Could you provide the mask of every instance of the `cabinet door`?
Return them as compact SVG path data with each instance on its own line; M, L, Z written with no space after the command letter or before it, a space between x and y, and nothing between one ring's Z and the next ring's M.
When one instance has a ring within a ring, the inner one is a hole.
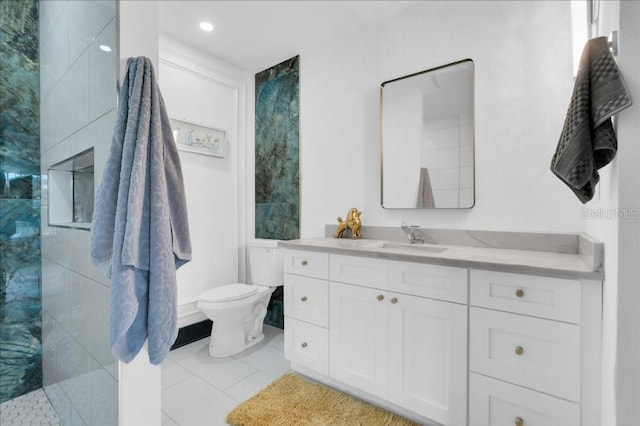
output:
M462 426L466 424L467 325L467 306L459 304L393 293L389 294L389 398L391 402L445 425Z
M329 331L329 368L331 377L385 399L388 393L388 316L387 293L379 290L338 283L330 282L329 287L330 300Z

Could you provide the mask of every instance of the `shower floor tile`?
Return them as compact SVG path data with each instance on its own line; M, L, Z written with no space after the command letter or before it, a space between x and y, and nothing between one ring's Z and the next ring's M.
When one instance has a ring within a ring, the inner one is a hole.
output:
M162 364L162 426L207 426L226 425L225 419L228 413L241 402L249 398L290 369L289 362L284 359L283 330L270 326L264 325L265 340L246 351L233 357L217 359L208 356L208 346L209 338L198 341L170 352L168 360Z
M59 426L61 423L53 407L42 389L37 390L0 404L0 425L5 426L19 426L51 425Z

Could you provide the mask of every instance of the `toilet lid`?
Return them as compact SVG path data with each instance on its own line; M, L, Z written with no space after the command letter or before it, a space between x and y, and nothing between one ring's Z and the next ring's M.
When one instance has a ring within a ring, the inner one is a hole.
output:
M207 291L201 295L200 300L207 302L222 302L242 299L256 294L258 290L255 286L237 283L235 284L230 284L221 286Z

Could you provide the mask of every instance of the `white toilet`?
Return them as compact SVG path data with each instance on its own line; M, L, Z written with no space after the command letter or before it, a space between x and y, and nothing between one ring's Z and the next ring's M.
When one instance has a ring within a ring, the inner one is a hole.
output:
M207 317L213 321L209 351L210 356L219 358L234 355L256 344L264 339L262 328L270 297L276 287L283 284L283 272L282 249L277 246L278 240L257 240L248 241L249 284L233 283L214 288L202 294L197 302L197 306Z

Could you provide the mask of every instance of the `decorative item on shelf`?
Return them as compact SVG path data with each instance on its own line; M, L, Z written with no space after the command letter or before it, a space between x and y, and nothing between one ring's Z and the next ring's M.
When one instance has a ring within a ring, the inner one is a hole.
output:
M347 229L351 230L353 240L354 239L361 239L361 221L360 217L361 213L355 208L351 208L348 213L346 221L343 221L342 217L337 217L338 225L334 238L342 238L343 233Z
M184 121L171 119L171 125L175 141L178 149L184 151L218 157L225 157L225 131L198 125Z

